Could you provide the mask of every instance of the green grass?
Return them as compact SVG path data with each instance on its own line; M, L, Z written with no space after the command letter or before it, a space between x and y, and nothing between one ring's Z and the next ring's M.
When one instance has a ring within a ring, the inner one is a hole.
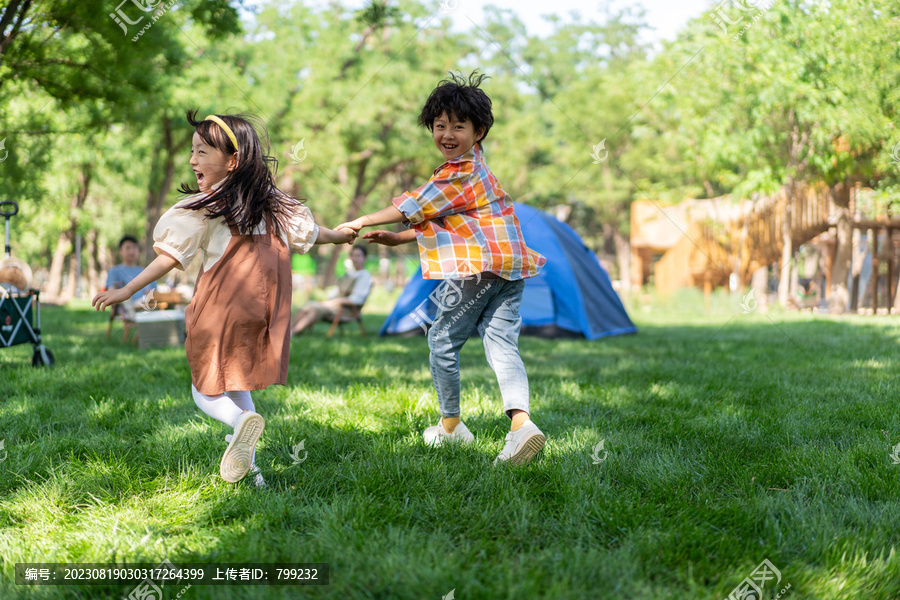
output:
M475 338L462 351L463 417L478 439L472 447L425 448L420 432L438 418L424 339L362 338L352 329L332 340L324 339L325 326L293 343L288 385L257 393L254 401L268 423L257 455L270 489L224 483L217 475L226 427L198 412L189 395L189 370L180 349L139 350L104 338L105 320L87 309L44 308L45 341L57 357L55 369L32 369L29 345L0 350L0 433L9 456L0 463L0 598L122 598L134 586L15 586L12 580L16 562L329 562L332 583L322 588L192 586L182 599L231 598L441 598L454 589L456 599L723 598L767 558L791 587L783 598L895 598L900 596L900 570L894 551L900 537L900 465L891 463L890 450L900 439L897 347L900 321L892 317L828 317L777 313L745 315L720 297L715 312L635 307L639 335L589 342L521 338L521 348L531 382L533 417L549 438L543 454L527 468L493 467L509 422L500 414L497 386ZM293 466L290 449L302 440L309 455ZM591 449L604 439L607 460L594 465ZM376 332L382 317L368 315L367 328Z

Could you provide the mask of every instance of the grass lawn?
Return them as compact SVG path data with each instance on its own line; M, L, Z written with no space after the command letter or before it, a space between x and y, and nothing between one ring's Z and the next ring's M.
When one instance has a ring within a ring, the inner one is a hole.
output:
M497 386L476 338L462 352L463 418L477 438L473 446L430 449L421 442L421 431L438 419L425 339L362 338L350 326L342 337L324 338L325 326L293 343L288 385L255 394L257 409L268 420L256 459L270 484L267 491L223 482L217 472L227 428L199 412L190 397L188 368L181 349L140 350L104 338L106 320L85 308L43 308L45 340L57 357L55 369L32 369L30 345L0 350L0 435L7 453L0 464L0 598L123 598L134 586L17 586L12 582L16 562L328 562L331 582L326 587L193 586L181 595L186 600L233 598L434 599L724 598L766 558L780 571L781 580L766 583L765 599L789 586L782 599L900 598L900 567L894 550L900 541L900 465L892 462L890 449L900 442L897 317L830 317L778 313L742 315L736 301L707 314L699 310L632 311L640 334L592 342L521 339L521 348L531 383L533 416L549 439L541 456L524 469L492 466L509 423L500 413ZM293 465L291 449L303 440L305 461ZM384 315L367 316L369 333L375 333ZM180 591L167 586L164 599Z

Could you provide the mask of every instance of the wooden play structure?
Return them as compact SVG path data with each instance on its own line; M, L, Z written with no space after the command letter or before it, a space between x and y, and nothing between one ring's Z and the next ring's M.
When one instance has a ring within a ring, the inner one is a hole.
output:
M836 246L835 229L839 212L832 190L824 186L799 185L792 188L786 187L770 197L735 200L728 196L705 200L688 199L674 206L662 206L650 201L634 201L631 211L632 284L638 286L652 282L658 291L665 294L684 287L701 287L707 295L717 286L728 285L730 276L734 274L741 289L749 285L751 276L758 268L781 264L785 241L785 231L789 232L793 253L803 244L814 244L821 248L826 266L824 273L826 290L830 289ZM897 296L897 245L892 231L900 228L900 219L887 214L876 215L866 199L868 191L858 185L850 191L849 213L852 217L852 227L867 233L869 263L874 276L868 277L869 289L859 290L860 252L854 252L853 279L849 309L857 310L862 291L874 312L879 309L879 288L883 307L893 307Z

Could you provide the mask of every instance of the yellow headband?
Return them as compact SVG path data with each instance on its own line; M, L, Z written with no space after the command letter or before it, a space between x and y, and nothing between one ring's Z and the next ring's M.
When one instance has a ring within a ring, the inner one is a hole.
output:
M236 150L239 150L237 141L234 133L222 119L215 115L208 115L205 120L213 121L219 125L224 131L228 136L232 142Z

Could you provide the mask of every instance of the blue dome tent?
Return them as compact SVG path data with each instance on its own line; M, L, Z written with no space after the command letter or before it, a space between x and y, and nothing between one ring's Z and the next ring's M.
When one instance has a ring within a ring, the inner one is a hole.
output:
M551 337L582 337L592 340L607 336L633 333L637 331L612 287L609 277L594 255L571 228L548 214L523 204L516 204L516 211L527 246L548 258L538 277L527 279L520 311L523 321L522 333ZM405 288L392 311L381 328L380 335L423 333L436 316L437 305L428 297L439 285L441 280L424 280L419 269Z

